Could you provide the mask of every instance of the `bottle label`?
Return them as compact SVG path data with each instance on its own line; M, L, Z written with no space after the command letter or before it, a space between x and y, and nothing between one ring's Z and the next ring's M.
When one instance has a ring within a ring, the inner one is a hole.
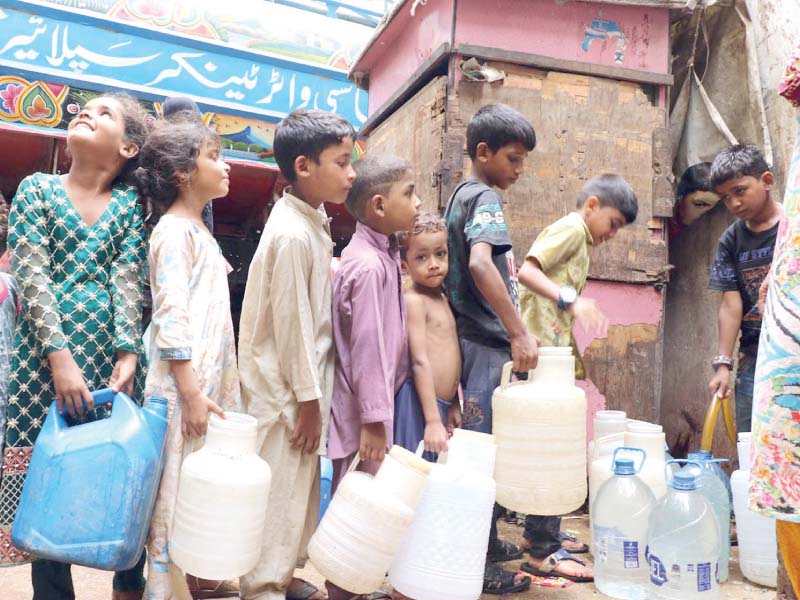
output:
M624 565L624 569L639 569L639 558L638 541L623 541Z
M653 554L649 554L648 559L649 567L650 581L655 585L661 587L668 581L664 565L660 559Z
M697 588L698 592L710 590L712 586L711 581L711 563L697 563Z

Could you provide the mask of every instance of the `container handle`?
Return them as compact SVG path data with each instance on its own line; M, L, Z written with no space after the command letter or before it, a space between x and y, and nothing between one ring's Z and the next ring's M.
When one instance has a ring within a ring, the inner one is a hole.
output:
M604 444L610 442L620 439L624 439L624 432L620 432L616 433L610 434L594 440L594 445L592 451L592 455L591 460L592 462L598 458L599 458L598 452L600 447ZM613 460L612 465L613 467Z
M646 452L644 449L633 447L626 447L622 446L615 449L612 455L612 460L611 469L613 473L616 459L618 452L623 451L638 453L642 454L642 459L639 465L638 469L636 469L635 474L639 474L646 460Z
M512 372L513 368L513 361L508 361L503 365L500 384L501 390L505 390L507 388L511 381Z
M679 464L693 465L699 469L701 474L703 469L702 465L697 461L686 459L673 459L666 462L664 467L665 479L665 483L670 487L672 487L672 470L668 467L672 464ZM699 483L697 487L700 487Z
M90 392L94 402L94 409L102 407L109 406L113 409L114 402L117 397L121 396L130 403L134 401L123 392L119 392L115 393L111 388L103 388ZM65 406L62 412L58 412L57 401L53 401L50 407L49 411L55 414L54 424L57 431L72 427L66 421L67 410ZM72 426L78 426L87 423L79 423Z

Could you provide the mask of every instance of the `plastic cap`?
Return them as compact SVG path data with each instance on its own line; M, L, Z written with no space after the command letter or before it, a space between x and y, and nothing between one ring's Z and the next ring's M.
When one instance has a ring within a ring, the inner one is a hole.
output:
M695 453L693 453L697 459L707 460L712 459L712 453L709 451L700 450Z
M690 472L684 471L679 471L673 475L672 484L673 488L677 490L685 490L689 491L697 489L696 480L696 476Z
M616 458L614 465L614 475L634 475L635 473L634 461L629 458Z

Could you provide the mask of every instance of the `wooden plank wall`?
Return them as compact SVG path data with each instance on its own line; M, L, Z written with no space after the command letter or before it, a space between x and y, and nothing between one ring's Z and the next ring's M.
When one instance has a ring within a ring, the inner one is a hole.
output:
M398 109L371 133L367 140L367 153L374 152L392 154L410 161L415 167L415 180L417 192L423 204L423 209L435 211L439 208L439 178L438 173L442 159L442 147L444 131L446 77L439 77L434 79Z

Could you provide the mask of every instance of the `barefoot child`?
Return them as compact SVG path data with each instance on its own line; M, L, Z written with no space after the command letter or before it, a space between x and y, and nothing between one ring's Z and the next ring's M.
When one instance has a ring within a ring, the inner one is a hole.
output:
M5 562L18 563L30 560L11 546L10 532L33 447L52 399L56 398L59 411L68 411L72 419L80 419L94 407L89 391L109 387L132 395L141 344L142 275L145 250L142 212L135 189L125 182L135 164L147 133L146 114L131 96L114 94L89 100L68 127L67 143L72 159L69 172L63 176L37 173L22 180L11 208L8 244L11 255L11 267L23 298L11 362L5 467L0 494L0 545ZM34 560L31 573L35 600L75 600L70 565L48 560ZM139 600L143 587L143 559L131 570L114 576L114 599Z
M374 474L392 442L394 397L407 376L408 349L406 327L406 310L401 287L401 269L395 232L410 230L415 220L420 202L416 194L412 167L408 162L391 156L369 155L354 164L356 177L346 201L347 210L357 219L356 231L345 250L334 282L333 301L333 326L337 357L333 393L328 455L333 461L332 494L356 456L361 457L360 469ZM327 582L330 600L350 600L354 595ZM377 591L372 598L389 597Z
M230 267L222 255L219 246L202 221L203 208L210 200L226 196L229 188L229 166L221 159L219 139L216 133L191 118L158 122L141 151L141 165L136 174L141 193L161 216L151 235L148 259L153 300L152 327L145 397L158 396L168 398L170 410L163 472L148 536L148 573L146 600L170 600L186 590L173 589L168 572L170 565L168 546L172 528L181 465L190 438L205 436L210 412L223 416L223 409L237 409L240 401L227 277Z
M410 231L404 234L401 243L402 265L413 283L404 293L407 308L409 353L411 361L411 377L405 382L395 399L394 428L394 443L415 452L420 441L424 441L427 459L436 461L436 453L447 451L447 439L461 423L461 409L456 396L461 374L461 357L454 317L441 287L448 270L447 234L444 219L432 213L421 213Z
M343 204L356 175L350 163L356 131L344 118L320 111L297 110L289 114L277 127L274 140L274 153L282 174L291 185L272 209L250 267L242 310L239 344L243 401L246 412L257 419L259 452L272 468L272 479L260 563L241 579L242 598L249 600L322 600L325 595L311 584L293 576L295 567L305 564L308 542L316 527L319 511L319 454L325 452L333 381L334 357L331 306L332 285L330 272L333 243L323 202Z
M597 332L599 338L607 335L607 320L593 300L580 297L588 276L591 248L613 238L618 230L637 219L638 205L634 191L622 177L610 173L589 179L579 194L576 211L560 219L543 230L533 243L518 276L523 288L520 295L522 315L531 334L537 336L545 346L575 346L572 329L575 322L589 332ZM541 516L527 515L522 546L532 557L521 566L522 570L541 576L549 574L580 582L593 581L592 568L570 554L588 551L588 547L569 536L560 533L561 518L557 516ZM583 372L580 358L576 356L576 370Z

